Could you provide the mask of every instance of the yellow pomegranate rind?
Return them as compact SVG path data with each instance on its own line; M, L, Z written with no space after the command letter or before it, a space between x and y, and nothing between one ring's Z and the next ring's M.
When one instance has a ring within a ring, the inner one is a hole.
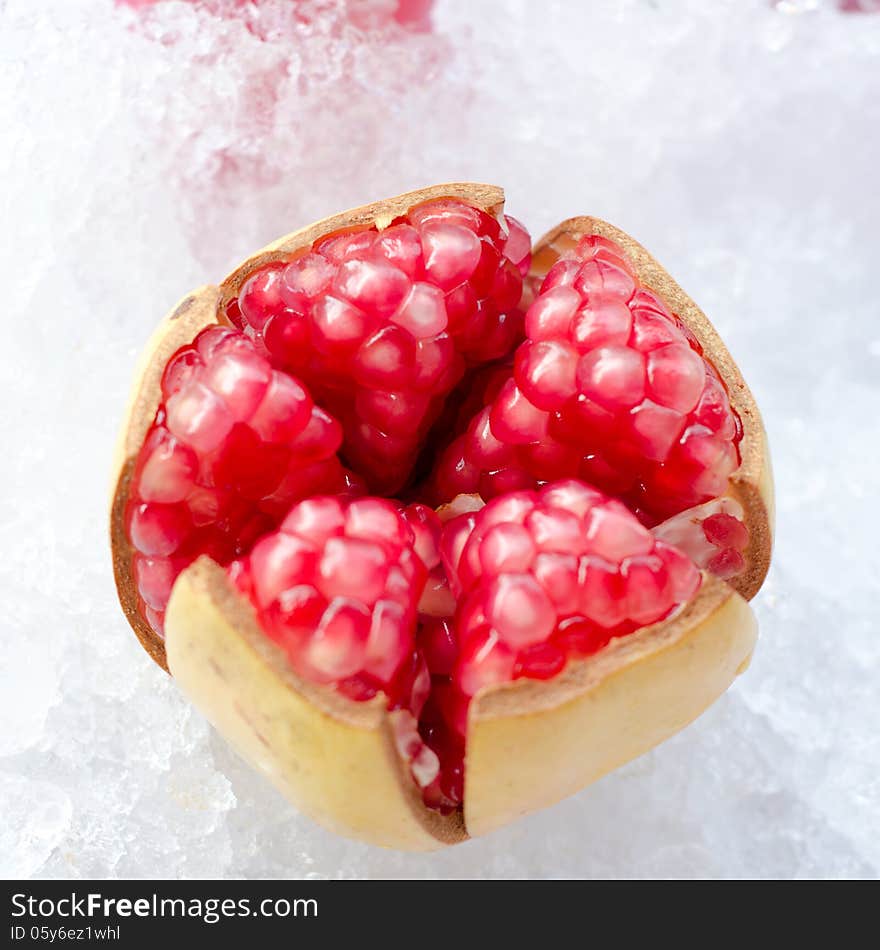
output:
M302 812L336 833L396 849L416 851L432 850L466 838L460 814L444 817L425 807L397 752L382 695L369 702L352 702L330 689L315 686L294 674L284 654L262 633L252 608L231 586L223 569L205 557L191 565L176 581L165 617L168 667L181 689L242 756L263 774Z
M383 696L362 704L300 679L260 629L248 600L234 590L223 568L202 557L177 579L166 613L165 643L140 618L123 518L134 461L159 406L161 374L169 357L211 323L224 322L225 306L252 272L270 262L291 259L325 235L374 224L382 228L419 202L452 196L497 213L503 206L503 192L493 186L458 184L436 186L329 218L277 241L248 259L218 287L205 287L184 299L159 328L147 348L129 406L118 453L111 520L114 568L122 606L142 644L240 754L270 779L297 808L334 832L387 847L413 851L432 850L489 832L521 816L558 801L646 751L688 724L721 695L749 662L758 631L747 601L764 581L772 544L773 490L767 443L757 406L728 352L705 316L651 256L629 236L596 218L573 218L553 230L536 245L532 276L541 278L560 253L586 234L601 234L626 249L643 284L656 292L689 326L720 373L743 423L742 464L731 480L731 490L743 504L751 537L746 572L730 586L706 575L698 596L672 619L613 642L594 657L573 663L549 682L521 681L483 691L469 710L464 812L446 817L426 808L395 747Z
M220 288L205 286L186 296L170 312L156 329L142 352L116 448L114 460L110 520L110 536L113 567L118 596L125 615L142 646L155 662L167 671L164 643L141 614L137 590L132 571L133 551L125 529L125 512L137 455L152 425L161 400L161 380L166 365L177 350L189 344L203 329L217 322L217 309L220 298Z

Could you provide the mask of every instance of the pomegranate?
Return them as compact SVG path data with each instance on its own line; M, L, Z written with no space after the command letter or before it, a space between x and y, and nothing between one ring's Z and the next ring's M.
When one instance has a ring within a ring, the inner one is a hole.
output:
M491 186L450 183L329 217L256 253L219 286L197 290L173 311L148 346L123 430L111 517L114 568L122 607L142 643L226 737L301 809L341 833L393 847L426 850L481 834L573 792L683 727L717 697L748 663L757 633L748 603L767 573L771 538L772 487L766 443L756 406L731 358L705 317L654 260L628 236L593 218L571 218L531 247L525 227L502 213L503 192Z

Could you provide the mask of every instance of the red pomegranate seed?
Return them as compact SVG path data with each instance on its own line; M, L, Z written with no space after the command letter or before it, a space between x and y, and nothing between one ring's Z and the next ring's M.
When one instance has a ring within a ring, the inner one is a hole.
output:
M285 309L285 302L282 297L282 283L283 267L274 264L253 277L246 283L237 299L238 308L245 322L254 330L261 331L269 317L281 312Z
M505 219L508 230L508 236L503 246L504 253L515 266L523 277L527 276L531 262L531 238L527 230L519 220L506 214Z
M720 547L730 547L740 550L744 550L748 543L749 537L748 532L743 522L729 514L720 513L708 516L702 523L702 529L708 541L713 544Z
M733 548L725 548L708 561L708 569L722 579L730 579L741 573L745 567L744 557L741 552Z
M168 505L166 504L133 504L130 510L128 524L129 536L136 551L148 556L167 556L179 550L187 539L192 529L192 523L186 506L182 504Z
M485 628L469 634L462 644L459 654L454 677L456 687L463 697L470 698L486 687L507 682L513 678L516 662L516 652L495 634Z
M194 451L173 437L166 430L156 429L148 437L141 452L139 472L137 477L140 498L148 502L173 503L183 501L193 492L198 471L198 458Z
M516 678L524 677L541 680L551 679L561 671L566 662L566 655L557 645L548 642L536 644L521 651L514 669L514 674Z
M458 653L458 646L453 623L450 619L436 618L429 618L420 627L418 635L418 642L432 675L447 676L452 674Z
M569 621L563 621L554 637L554 641L565 655L572 658L583 658L593 655L609 643L613 635L612 630L582 619L575 618Z
M167 603L178 569L173 560L161 557L146 557L142 555L135 555L133 566L135 580L141 597L146 606L154 610L162 611Z

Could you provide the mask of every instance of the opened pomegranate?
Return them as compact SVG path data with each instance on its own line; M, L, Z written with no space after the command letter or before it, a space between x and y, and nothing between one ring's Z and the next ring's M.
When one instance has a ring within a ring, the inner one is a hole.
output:
M762 583L769 556L772 487L758 412L728 353L696 307L633 239L594 219L571 219L531 248L525 228L501 213L503 194L487 185L445 185L348 212L291 235L247 261L220 288L206 288L184 301L155 338L133 398L113 507L114 565L123 606L141 640L223 732L303 809L342 832L396 847L431 848L485 831L571 792L680 728L712 701L747 663L756 633L746 602Z

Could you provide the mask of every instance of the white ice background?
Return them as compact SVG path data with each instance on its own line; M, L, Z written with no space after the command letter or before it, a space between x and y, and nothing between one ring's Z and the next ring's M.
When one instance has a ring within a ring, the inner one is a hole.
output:
M880 517L880 16L837 13L831 0L599 0L589 3L438 0L433 33L414 35L388 23L389 2L350 3L366 30L343 23L331 4L301 0L312 21L263 41L242 26L170 0L143 18L106 0L0 0L0 260L2 264L0 531L0 877L262 877L877 876L880 871ZM345 207L451 178L504 184L510 209L538 234L564 217L583 212L606 217L644 242L702 305L730 345L764 412L778 480L778 540L771 577L755 602L762 634L752 667L704 717L675 738L573 798L490 836L434 855L403 855L345 841L303 819L232 753L140 649L116 604L106 540L106 504L112 448L136 354L159 317L192 286L217 280L249 251L284 232Z

